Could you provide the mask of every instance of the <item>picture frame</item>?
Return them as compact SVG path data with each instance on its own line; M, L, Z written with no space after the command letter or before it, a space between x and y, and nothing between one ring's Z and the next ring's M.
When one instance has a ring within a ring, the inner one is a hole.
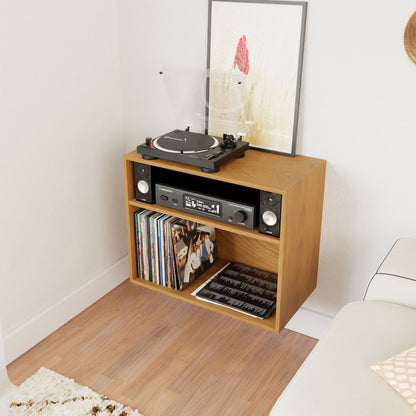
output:
M207 62L208 72L206 86L206 133L220 137L224 134L232 134L237 137L242 136L244 141L248 141L251 148L258 150L295 157L299 108L307 6L307 2L300 1L256 0L209 0Z

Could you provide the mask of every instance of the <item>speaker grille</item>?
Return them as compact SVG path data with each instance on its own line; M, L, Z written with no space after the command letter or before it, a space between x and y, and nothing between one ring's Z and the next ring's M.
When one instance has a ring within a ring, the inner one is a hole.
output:
M152 166L135 162L134 165L135 192L135 196L136 200L137 200L149 203L154 203L154 191L152 181Z
M279 194L264 191L260 191L260 199L259 222L259 232L277 237L280 237L281 209L282 196Z

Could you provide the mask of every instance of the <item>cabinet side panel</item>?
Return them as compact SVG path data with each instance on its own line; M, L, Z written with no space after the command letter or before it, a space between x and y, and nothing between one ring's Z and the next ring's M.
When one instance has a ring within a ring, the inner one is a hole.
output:
M130 280L131 280L137 277L136 264L135 229L134 224L134 212L138 209L129 205L129 200L134 197L134 186L133 163L127 159L125 154L124 159L124 175L125 197L126 214L127 230L127 239L129 260Z
M280 251L281 261L279 269L282 275L279 298L281 304L279 329L282 329L311 293L316 286L319 256L325 174L326 163L322 163L320 167L316 169L289 191L287 192L283 203L281 240Z
M216 229L218 252L220 257L227 260L247 265L275 273L277 273L278 260L279 256L279 245L275 242L271 243L250 238L222 230Z

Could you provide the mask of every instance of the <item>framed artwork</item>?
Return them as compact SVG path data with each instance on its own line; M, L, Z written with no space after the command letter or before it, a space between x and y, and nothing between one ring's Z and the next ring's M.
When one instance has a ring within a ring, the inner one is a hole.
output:
M243 0L209 0L208 43L207 63L208 69L208 76L206 88L207 101L206 112L206 133L221 137L225 134L242 135L252 148L290 156L295 156L299 102L307 4L302 2Z

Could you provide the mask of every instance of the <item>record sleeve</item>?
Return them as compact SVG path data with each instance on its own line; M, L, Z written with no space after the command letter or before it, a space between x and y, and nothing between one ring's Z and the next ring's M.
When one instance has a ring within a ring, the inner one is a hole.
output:
M165 234L165 221L170 217L167 213L158 218L157 223L158 228L159 246L159 266L161 278L161 285L166 287L170 287L169 280L168 271L168 267L169 257L167 253L167 249L166 244L167 242Z
M215 228L150 210L142 209L134 212L137 262L137 277L142 279L151 281L159 285L179 290L185 289L213 264L218 259L216 241Z
M152 270L153 278L155 283L160 284L159 263L158 237L158 234L156 222L157 218L163 214L156 212L149 218L150 234L151 253L152 263Z
M178 272L179 290L183 290L193 282L215 262L218 258L216 242L215 228L184 220L180 220L172 224L171 234L176 258L176 268Z
M145 280L148 280L154 282L153 271L152 250L150 221L150 217L156 213L153 211L147 210L143 212L142 219L143 235L142 233L143 243L143 258L144 276Z
M246 314L257 318L266 319L272 314L276 307L277 289L277 274L265 271L237 263L228 263L227 265L192 293L198 299L220 305Z
M141 214L145 209L140 209L134 213L135 233L136 251L137 273L137 277L142 279L144 278L143 267L143 243L142 239L141 220Z

